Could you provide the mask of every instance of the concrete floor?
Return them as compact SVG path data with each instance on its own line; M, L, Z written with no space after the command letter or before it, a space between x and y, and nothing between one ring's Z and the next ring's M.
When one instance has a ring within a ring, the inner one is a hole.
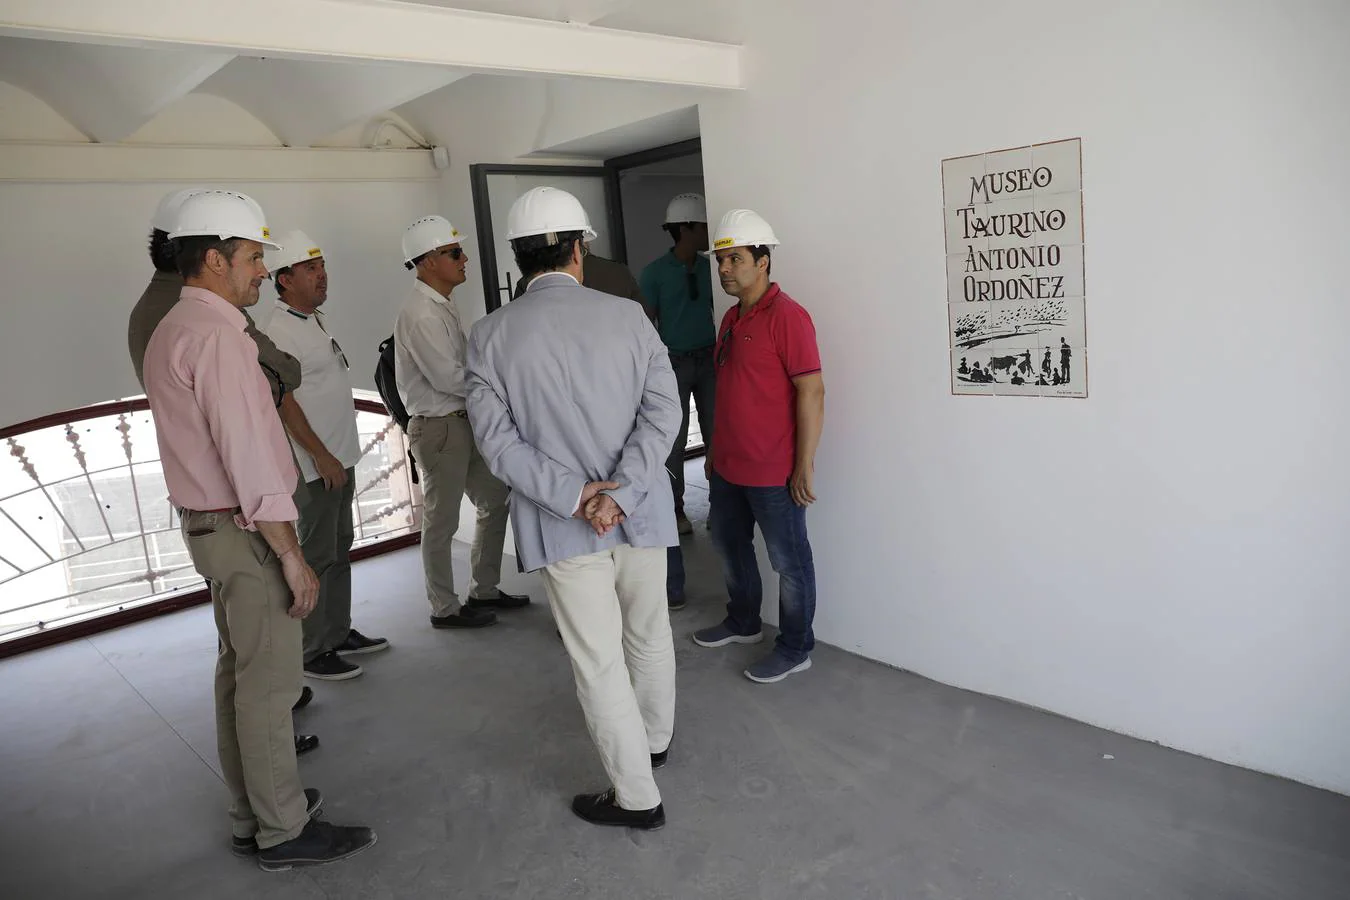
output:
M377 847L344 864L272 875L232 856L216 757L210 692L215 640L209 609L197 609L0 663L0 896L7 898L442 898L720 898L1127 900L1166 898L1313 900L1350 897L1350 799L1200 759L934 683L821 646L812 671L776 686L754 686L739 672L763 647L701 650L688 633L720 618L722 598L705 530L685 542L691 568L692 604L673 616L679 672L677 732L669 766L658 774L670 824L654 834L595 828L574 818L567 807L572 793L606 786L537 579L512 573L505 587L530 591L537 603L482 633L436 632L428 626L416 548L357 566L356 627L391 639L395 649L368 660L364 678L316 686L316 701L296 719L324 743L300 764L307 785L324 790L328 821L372 824L381 836Z

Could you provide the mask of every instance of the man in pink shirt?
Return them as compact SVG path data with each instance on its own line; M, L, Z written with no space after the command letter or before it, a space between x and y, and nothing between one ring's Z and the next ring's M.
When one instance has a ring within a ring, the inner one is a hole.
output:
M232 795L233 850L240 855L257 854L261 868L274 871L346 858L374 844L375 834L364 827L339 827L311 818L323 798L302 788L296 764L290 708L301 687L301 620L315 609L319 581L302 556L294 528L296 469L241 309L256 304L264 277L263 245L272 245L259 209L251 199L228 191L207 191L185 200L171 237L184 284L179 301L155 329L144 356L144 381L156 427L165 479L195 568L210 584L220 642L215 682L218 745L222 772Z

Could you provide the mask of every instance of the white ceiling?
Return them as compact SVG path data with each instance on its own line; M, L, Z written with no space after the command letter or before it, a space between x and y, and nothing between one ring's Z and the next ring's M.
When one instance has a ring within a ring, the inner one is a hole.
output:
M689 107L628 124L583 138L543 148L531 155L558 158L575 157L593 159L621 156L694 138L701 134L697 107Z
M230 99L259 118L288 146L307 146L343 128L385 112L465 77L468 73L443 67L303 61L238 57L203 82L197 91Z
M190 94L206 94L230 100L267 126L283 144L306 147L419 98L455 98L440 89L474 74L470 68L409 62L388 62L296 53L281 58L266 50L219 50L226 43L196 44L185 38L178 44L160 39L136 41L134 29L121 36L91 37L112 26L100 20L84 35L58 16L51 34L68 34L66 41L24 36L5 36L7 25L0 7L0 80L24 90L46 103L93 142L123 142ZM641 67L651 39L634 35L626 49L617 30L684 39L688 47L662 46L672 61L704 40L736 45L744 36L746 4L740 0L410 0L340 0L372 7L371 15L430 6L456 11L479 23L500 21L508 36L518 24L522 41L502 44L516 48L514 58L499 64L520 66L517 77L548 77L549 63L524 48L537 41L542 50L557 46L539 35L539 20L601 27L615 60L628 59L627 76L635 86L701 74L700 66L676 62L653 79ZM626 152L697 135L697 111L693 108L555 147L536 147L563 155ZM600 74L599 57L583 53L583 68ZM451 35L476 23L466 20L445 22ZM32 30L13 26L9 34L31 34ZM363 48L358 35L353 52ZM485 12L513 18L484 17ZM707 59L695 50L691 59Z

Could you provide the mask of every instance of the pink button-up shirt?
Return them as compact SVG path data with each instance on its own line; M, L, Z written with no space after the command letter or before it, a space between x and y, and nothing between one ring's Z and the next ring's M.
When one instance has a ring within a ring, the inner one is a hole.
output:
M144 363L145 388L155 420L163 470L171 499L179 507L194 510L241 508L235 522L249 530L256 530L255 522L293 522L298 515L292 496L297 480L295 465L266 380L258 364L258 347L245 332L245 316L226 300L209 290L184 286L179 300L156 328L147 347Z

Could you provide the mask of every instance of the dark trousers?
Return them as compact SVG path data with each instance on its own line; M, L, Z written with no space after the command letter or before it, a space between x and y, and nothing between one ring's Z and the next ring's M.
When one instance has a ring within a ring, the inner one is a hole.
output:
M681 427L666 466L674 474L673 489L676 512L683 512L685 487L684 468L684 455L689 433L691 395L696 405L700 428L706 442L711 438L713 430L715 398L715 371L712 347L683 354L670 353L670 360L676 376L683 415Z
M712 537L723 563L729 597L725 625L735 633L747 635L760 632L763 588L753 542L754 529L757 524L763 536L772 568L779 575L779 633L774 650L794 663L803 661L814 647L813 624L816 600L816 582L812 551L806 529L805 508L794 503L788 487L756 487L731 484L714 471L710 481Z
M334 490L326 489L321 478L307 483L304 497L297 502L299 515L296 531L306 563L312 568L320 583L318 604L311 614L302 621L304 662L308 663L324 653L334 650L346 640L351 629L351 571L350 552L354 537L353 505L355 486L355 468L348 468L345 487Z

